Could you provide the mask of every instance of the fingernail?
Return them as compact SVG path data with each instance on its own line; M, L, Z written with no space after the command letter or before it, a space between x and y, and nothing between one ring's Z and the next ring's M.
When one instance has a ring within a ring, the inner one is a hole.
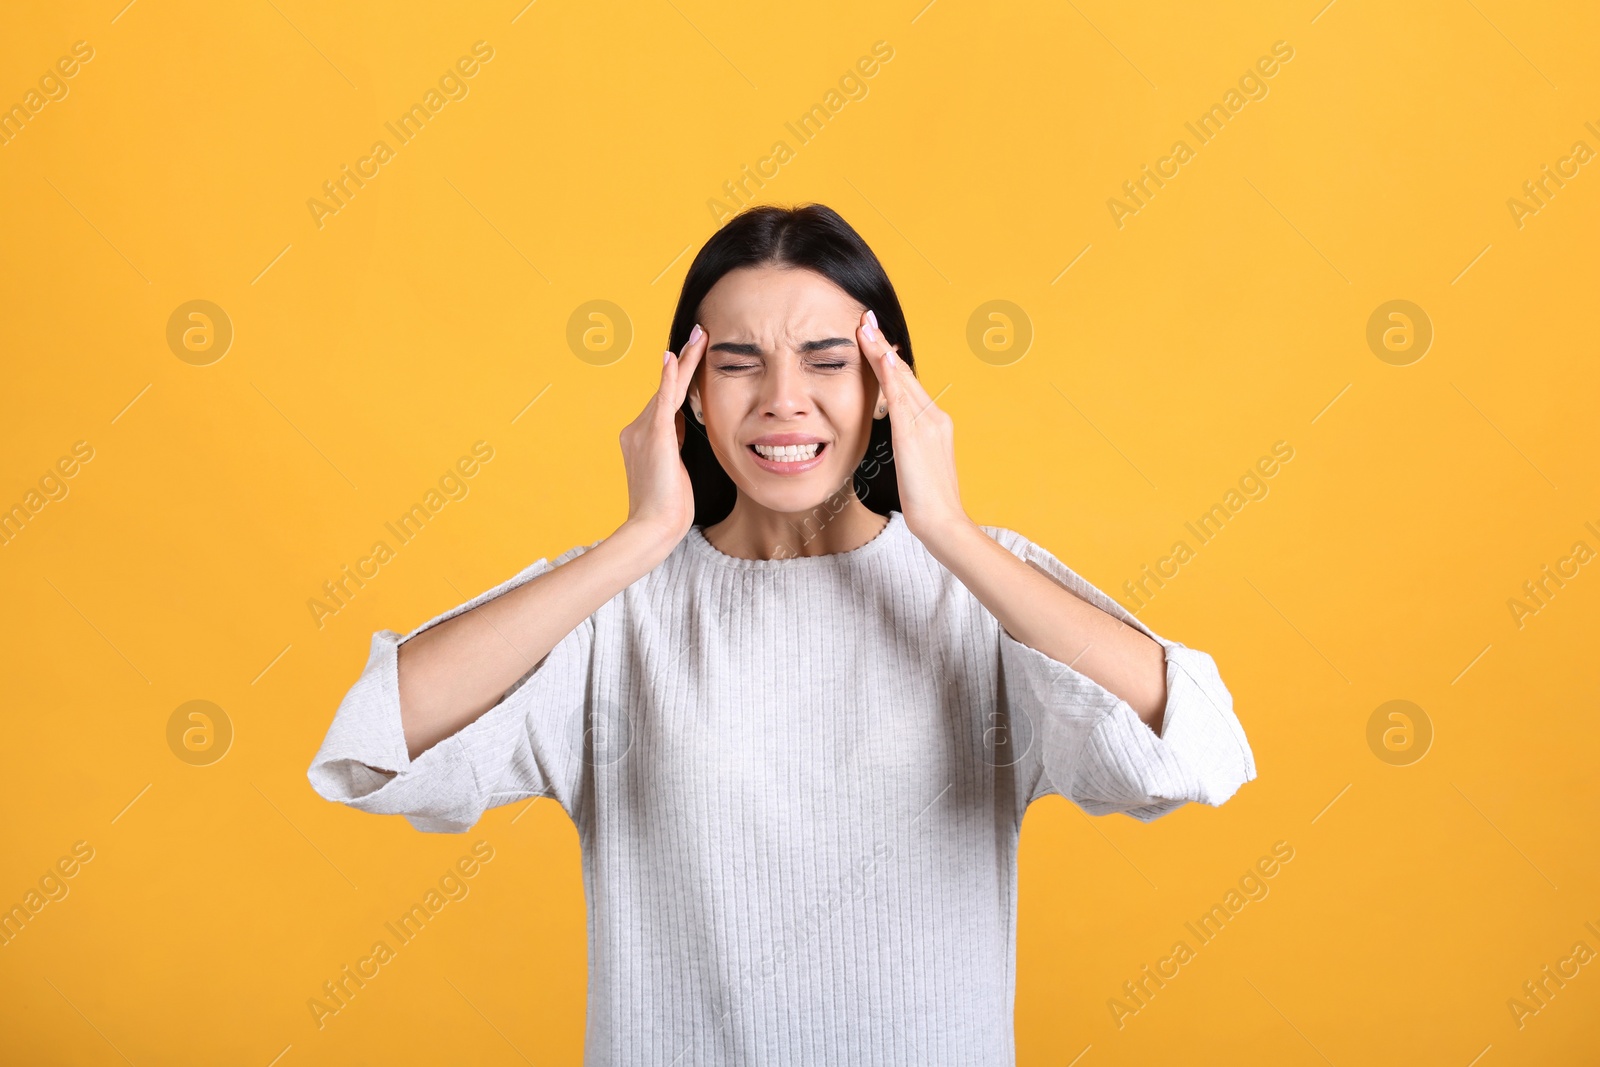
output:
M692 345L698 341L703 335L703 330L697 322L693 327L687 343Z
M869 309L867 315L868 320L874 328L878 328L878 320L876 319L875 312Z
M862 332L868 341L876 341L878 336L873 324L870 322L862 326Z
M671 350L665 350L664 353L663 366L670 362L673 357Z

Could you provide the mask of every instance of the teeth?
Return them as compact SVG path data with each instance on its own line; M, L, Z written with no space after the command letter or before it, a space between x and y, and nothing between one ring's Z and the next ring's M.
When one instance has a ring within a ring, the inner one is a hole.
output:
M757 444L752 447L763 457L776 462L797 462L811 459L815 457L819 447L818 442L804 445L770 446Z

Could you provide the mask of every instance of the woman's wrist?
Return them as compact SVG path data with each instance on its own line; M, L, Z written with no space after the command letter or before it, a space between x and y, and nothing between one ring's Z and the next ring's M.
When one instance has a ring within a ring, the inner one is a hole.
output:
M637 577L642 577L666 559L683 536L676 536L662 525L649 520L629 518L601 545L614 545L619 558L630 561Z

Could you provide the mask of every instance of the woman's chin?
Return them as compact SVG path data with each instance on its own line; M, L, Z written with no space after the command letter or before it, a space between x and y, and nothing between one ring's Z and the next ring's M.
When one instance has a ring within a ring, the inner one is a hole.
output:
M770 511L786 514L806 514L821 510L836 512L841 506L841 501L849 496L853 483L849 477L839 478L826 466L796 475L772 475L759 471L745 473L736 483L740 495Z

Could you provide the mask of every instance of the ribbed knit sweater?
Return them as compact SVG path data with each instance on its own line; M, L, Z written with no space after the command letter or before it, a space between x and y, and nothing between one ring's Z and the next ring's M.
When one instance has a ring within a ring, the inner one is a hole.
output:
M1124 701L1074 669L1018 642L892 511L885 529L850 552L769 560L734 558L715 548L696 525L661 564L587 617L479 718L411 761L401 727L396 649L403 640L566 563L599 542L544 559L403 637L387 629L373 635L366 667L341 702L308 774L319 795L370 813L403 814L418 831L466 833L488 808L538 796L554 798L577 826L589 928L585 1067L801 1064L1013 1065L1017 839L1026 806L1041 795L1062 794L1093 815L1122 812L1148 822L1192 800L1218 806L1256 776L1253 754L1212 656L1160 636L1041 547L1008 528L980 527L1019 558L1033 561L1073 593L1156 640L1165 649L1167 701L1159 737Z

